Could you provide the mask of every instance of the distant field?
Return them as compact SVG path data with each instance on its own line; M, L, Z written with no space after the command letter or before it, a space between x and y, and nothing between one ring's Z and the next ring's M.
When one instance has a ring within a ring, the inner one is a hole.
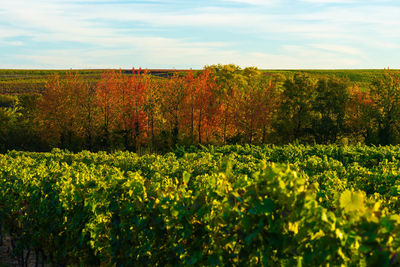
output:
M109 70L104 69L82 70L26 70L4 69L0 69L0 94L40 93L44 90L46 82L50 76L57 74L61 76L66 75L67 72L77 73L87 81L95 83L100 79L102 73ZM190 70L159 69L148 70L152 75L160 77L167 77L175 72L186 72ZM125 69L121 72L128 74L132 73L132 69Z
M67 70L26 70L4 69L0 69L0 93L7 94L30 93L40 93L44 90L46 82L49 76L56 74L63 75L70 71L74 73L78 73L88 81L94 83L98 81L102 73L106 71L106 69ZM308 74L317 78L324 76L334 76L348 79L351 83L356 84L361 88L368 88L370 82L375 76L380 77L385 71L381 69L364 69L362 70L262 70L266 73L277 74L281 74L286 77L290 77L296 73L301 73ZM190 70L178 69L150 69L149 71L152 75L160 77L167 77L176 72L186 72ZM132 73L131 69L125 69L121 72L128 74ZM397 72L400 70L392 70Z
M4 70L0 70L0 93L6 94L25 93L39 93L43 91L48 77L55 74L64 75L71 70ZM77 72L88 80L93 81L97 81L104 70L72 70L73 72Z
M325 76L334 76L342 78L347 78L352 84L357 85L362 89L366 89L369 88L369 84L375 77L379 77L383 75L385 70L383 69L355 69L353 70L340 69L336 70L264 70L265 72L270 73L279 73L285 76L290 76L296 73L301 73L308 74L317 78ZM390 70L396 72L400 72L400 70Z

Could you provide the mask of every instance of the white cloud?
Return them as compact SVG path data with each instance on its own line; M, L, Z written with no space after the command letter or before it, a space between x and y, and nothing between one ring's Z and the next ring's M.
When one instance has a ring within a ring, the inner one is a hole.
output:
M229 2L245 4L252 5L266 6L270 5L275 4L280 1L274 0L222 0L225 2Z
M34 55L21 55L42 66L99 66L114 65L117 59L126 67L141 62L150 66L200 66L213 63L232 63L270 68L277 68L355 66L363 63L368 56L366 49L398 49L400 34L400 6L391 3L378 5L379 1L305 0L296 2L321 3L321 9L290 11L287 6L294 2L284 0L221 0L218 5L202 5L199 1L195 7L188 7L187 1L172 1L164 0L141 2L117 2L113 1L75 0L39 0L35 1L23 0L3 0L0 9L0 43L13 46L29 44L29 41L14 40L9 38L26 37L38 43L54 44L55 47L40 50L36 49ZM232 33L233 39L210 38L197 34L197 30L205 32L209 29ZM360 2L359 6L344 5L322 8L324 3L351 3ZM242 3L248 6L222 7L221 2ZM168 8L171 3L186 3L185 8ZM178 31L185 28L187 33L169 36L169 31ZM274 53L270 52L271 43L277 43L273 48ZM250 42L257 48L248 48ZM62 43L65 49L57 48ZM77 49L71 47L85 47ZM161 6L165 9L156 8Z
M360 2L357 0L301 0L304 2L314 3L321 4L328 4L332 3L345 4L350 4L356 2Z
M356 55L364 55L364 53L358 49L350 46L341 45L329 44L312 44L311 46L318 49L327 51L336 52L343 54Z
M321 51L312 47L296 46L284 46L280 52L275 54L271 54L259 52L242 52L237 50L231 49L220 50L200 44L195 45L176 42L174 39L159 47L156 42L150 42L144 39L142 45L148 44L145 50L138 52L134 49L119 50L105 49L84 50L86 49L52 50L43 52L36 55L31 55L21 56L33 61L36 67L45 68L84 68L129 68L133 67L154 68L172 67L179 68L201 68L206 65L215 64L219 63L224 64L234 63L242 67L255 66L266 69L288 69L301 68L305 69L314 68L334 68L340 66L352 68L361 62L356 57L343 56L339 56L335 53L330 51ZM121 58L130 62L122 65L109 63ZM196 63L192 60L196 58Z

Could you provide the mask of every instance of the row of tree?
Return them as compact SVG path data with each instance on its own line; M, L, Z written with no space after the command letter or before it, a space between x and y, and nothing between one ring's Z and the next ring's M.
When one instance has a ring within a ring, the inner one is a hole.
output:
M324 77L317 79L300 74L285 78L281 76L265 74L254 68L241 69L234 65L214 65L197 72L189 72L183 75L176 74L167 79L153 77L145 71L137 70L130 76L117 71L105 72L97 84L87 82L77 74L69 73L65 77L53 76L49 80L42 96L21 97L12 107L1 108L0 149L17 149L44 150L54 147L66 148L72 150L106 150L125 149L135 151L144 148L159 151L165 151L178 145L242 143L277 143L302 142L311 143L362 142L369 144L396 144L400 142L400 75L386 70L384 76L371 82L370 90L362 91L345 79L334 77Z

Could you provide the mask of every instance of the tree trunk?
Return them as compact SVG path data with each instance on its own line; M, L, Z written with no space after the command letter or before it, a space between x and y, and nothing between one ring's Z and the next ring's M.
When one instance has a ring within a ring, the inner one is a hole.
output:
M202 143L201 134L201 127L202 115L202 111L200 108L199 114L198 129L198 141L200 145Z

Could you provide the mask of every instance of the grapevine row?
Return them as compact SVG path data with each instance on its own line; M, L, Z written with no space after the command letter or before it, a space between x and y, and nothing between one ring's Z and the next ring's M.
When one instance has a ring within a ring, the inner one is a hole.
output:
M386 266L399 264L400 223L399 208L400 183L397 178L400 172L400 147L334 146L290 146L281 147L267 146L231 146L182 149L163 155L139 155L127 152L120 152L111 154L83 152L77 154L56 150L49 153L10 152L0 156L0 219L3 236L10 236L14 244L14 255L20 255L28 250L37 251L46 262L61 265L115 265L119 266L138 265L186 265L190 264L218 266L233 265L313 265L367 265L382 264Z

